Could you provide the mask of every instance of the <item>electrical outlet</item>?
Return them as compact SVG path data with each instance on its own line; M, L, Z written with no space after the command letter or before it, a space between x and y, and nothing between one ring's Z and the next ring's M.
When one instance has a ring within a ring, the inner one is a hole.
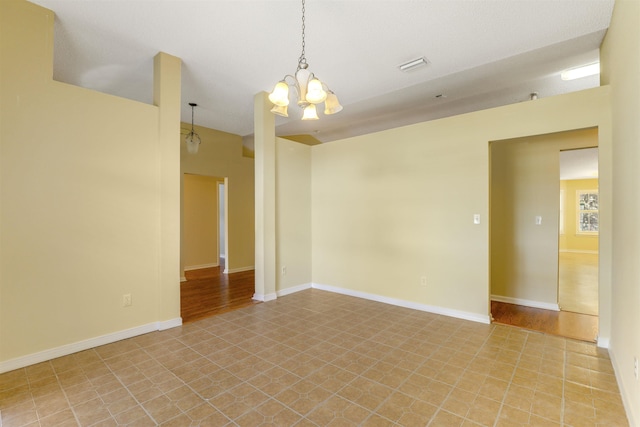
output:
M536 216L535 219L535 224L537 225L541 225L542 223L542 216Z
M282 270L282 274L283 276L287 274L287 267L285 266L283 266L281 272Z
M122 299L122 303L123 307L127 307L132 305L132 303L131 294L124 294Z
M426 276L422 276L420 282L422 287L426 287L427 285L427 280Z
M637 381L639 378L639 363L637 355L635 358L634 356L634 376Z

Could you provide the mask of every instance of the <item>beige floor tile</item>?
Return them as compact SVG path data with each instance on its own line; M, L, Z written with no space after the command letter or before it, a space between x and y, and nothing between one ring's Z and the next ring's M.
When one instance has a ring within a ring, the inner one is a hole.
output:
M156 332L59 358L0 375L0 426L195 426L257 425L282 426L495 426L624 426L628 424L608 352L590 344L499 325L484 325L316 290L309 290L161 332Z

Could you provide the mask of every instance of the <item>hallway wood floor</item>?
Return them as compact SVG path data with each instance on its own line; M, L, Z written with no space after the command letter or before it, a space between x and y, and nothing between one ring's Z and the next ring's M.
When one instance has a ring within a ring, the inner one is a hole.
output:
M562 310L583 314L598 315L598 254L572 253L559 253L558 302Z
M492 301L491 304L491 312L494 322L509 325L560 336L590 342L596 342L598 331L598 316L589 315L565 311L558 311L548 310Z
M184 272L187 282L181 282L181 316L184 323L201 319L258 303L258 301L252 300L255 288L255 279L254 270L228 274L224 274L224 260L221 260L220 266Z
M491 303L491 312L494 322L590 342L596 342L598 333L598 254L570 253L559 253L559 274L558 301L561 311L547 310L493 301Z

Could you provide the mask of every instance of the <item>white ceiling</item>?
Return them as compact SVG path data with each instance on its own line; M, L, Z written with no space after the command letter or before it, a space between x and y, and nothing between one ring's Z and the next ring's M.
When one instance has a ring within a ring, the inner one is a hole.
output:
M598 61L599 46L610 22L615 0L306 0L306 56L311 69L337 94L344 108L341 113L302 123L297 107L290 105L288 119L277 117L277 135L310 134L324 142L399 126L528 100L530 92L537 92L540 98L598 86L598 75L568 82L560 80L560 70ZM296 0L31 0L56 12L54 79L151 104L152 96L152 63L155 53L162 51L182 58L182 122L191 121L190 101L199 104L195 112L196 124L244 136L253 134L253 97L259 91L268 91L286 74L294 74L301 48L301 3ZM397 65L422 56L429 60L429 66L409 72L400 72Z
M598 148L586 148L584 149L577 149L562 151L560 153L560 180L591 179L598 178Z

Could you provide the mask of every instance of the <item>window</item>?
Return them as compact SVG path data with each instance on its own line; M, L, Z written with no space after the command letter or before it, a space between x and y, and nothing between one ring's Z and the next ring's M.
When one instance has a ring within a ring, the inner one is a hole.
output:
M598 207L599 203L598 198L598 190L578 190L577 193L578 210L577 227L577 234L597 234L599 229L598 212Z

